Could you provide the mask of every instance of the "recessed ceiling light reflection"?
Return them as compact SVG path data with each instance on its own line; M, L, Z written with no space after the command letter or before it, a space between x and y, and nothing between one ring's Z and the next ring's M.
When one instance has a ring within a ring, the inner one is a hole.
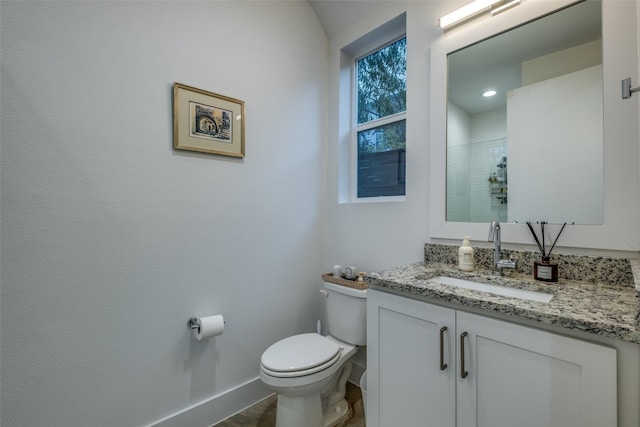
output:
M485 97L491 97L495 95L496 95L497 92L494 90L488 90L483 93L484 98Z

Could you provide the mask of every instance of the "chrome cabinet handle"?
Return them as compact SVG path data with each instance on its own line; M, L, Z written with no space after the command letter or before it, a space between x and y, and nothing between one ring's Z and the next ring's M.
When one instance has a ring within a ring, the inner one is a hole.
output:
M465 339L468 335L468 333L467 332L463 332L460 336L460 346L461 352L460 350L461 358L461 378L465 379L468 375L469 374L467 370L465 368L465 346L464 348L465 343Z
M444 370L448 367L447 363L444 362L444 336L445 330L446 332L448 328L444 325L440 330L440 370Z

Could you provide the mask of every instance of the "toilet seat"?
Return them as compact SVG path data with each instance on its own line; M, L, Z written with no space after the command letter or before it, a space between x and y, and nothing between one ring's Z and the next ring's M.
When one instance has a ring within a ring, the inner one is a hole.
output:
M261 365L263 372L270 376L285 378L305 376L324 370L336 363L341 358L342 348L335 342L315 333L309 333L289 337L275 343L264 352L261 358Z

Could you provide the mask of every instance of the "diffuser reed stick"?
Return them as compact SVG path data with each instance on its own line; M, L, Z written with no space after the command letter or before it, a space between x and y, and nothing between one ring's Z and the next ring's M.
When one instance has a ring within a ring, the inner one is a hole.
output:
M539 250L541 254L544 254L544 251L542 246L539 241L537 236L532 226L531 222L527 221L526 223L532 234L534 238Z
M567 224L566 222L565 222L562 227L555 240L552 246L547 255L547 256L551 256L550 255L556 244L562 232Z
M567 223L565 222L555 238L551 247L548 252L546 251L545 230L544 230L546 222L541 220L540 225L541 225L542 243L540 241L530 221L526 223L533 236L541 255L541 261L534 261L534 279L550 282L558 282L558 264L550 261L550 256L555 246Z
M545 237L544 228L545 224L548 224L544 221L540 222L541 226L542 244L541 244L535 231L531 223L532 222L527 221L526 223L529 229L532 234L540 252L543 258L547 258L549 257L565 227L567 225L566 221L563 225L560 231L556 237L548 253L546 251Z

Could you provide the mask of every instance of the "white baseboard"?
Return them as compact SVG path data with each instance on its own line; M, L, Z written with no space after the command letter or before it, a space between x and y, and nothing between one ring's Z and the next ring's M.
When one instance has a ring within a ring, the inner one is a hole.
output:
M262 382L259 377L255 378L232 389L221 393L151 424L146 427L209 427L247 408L273 394Z

